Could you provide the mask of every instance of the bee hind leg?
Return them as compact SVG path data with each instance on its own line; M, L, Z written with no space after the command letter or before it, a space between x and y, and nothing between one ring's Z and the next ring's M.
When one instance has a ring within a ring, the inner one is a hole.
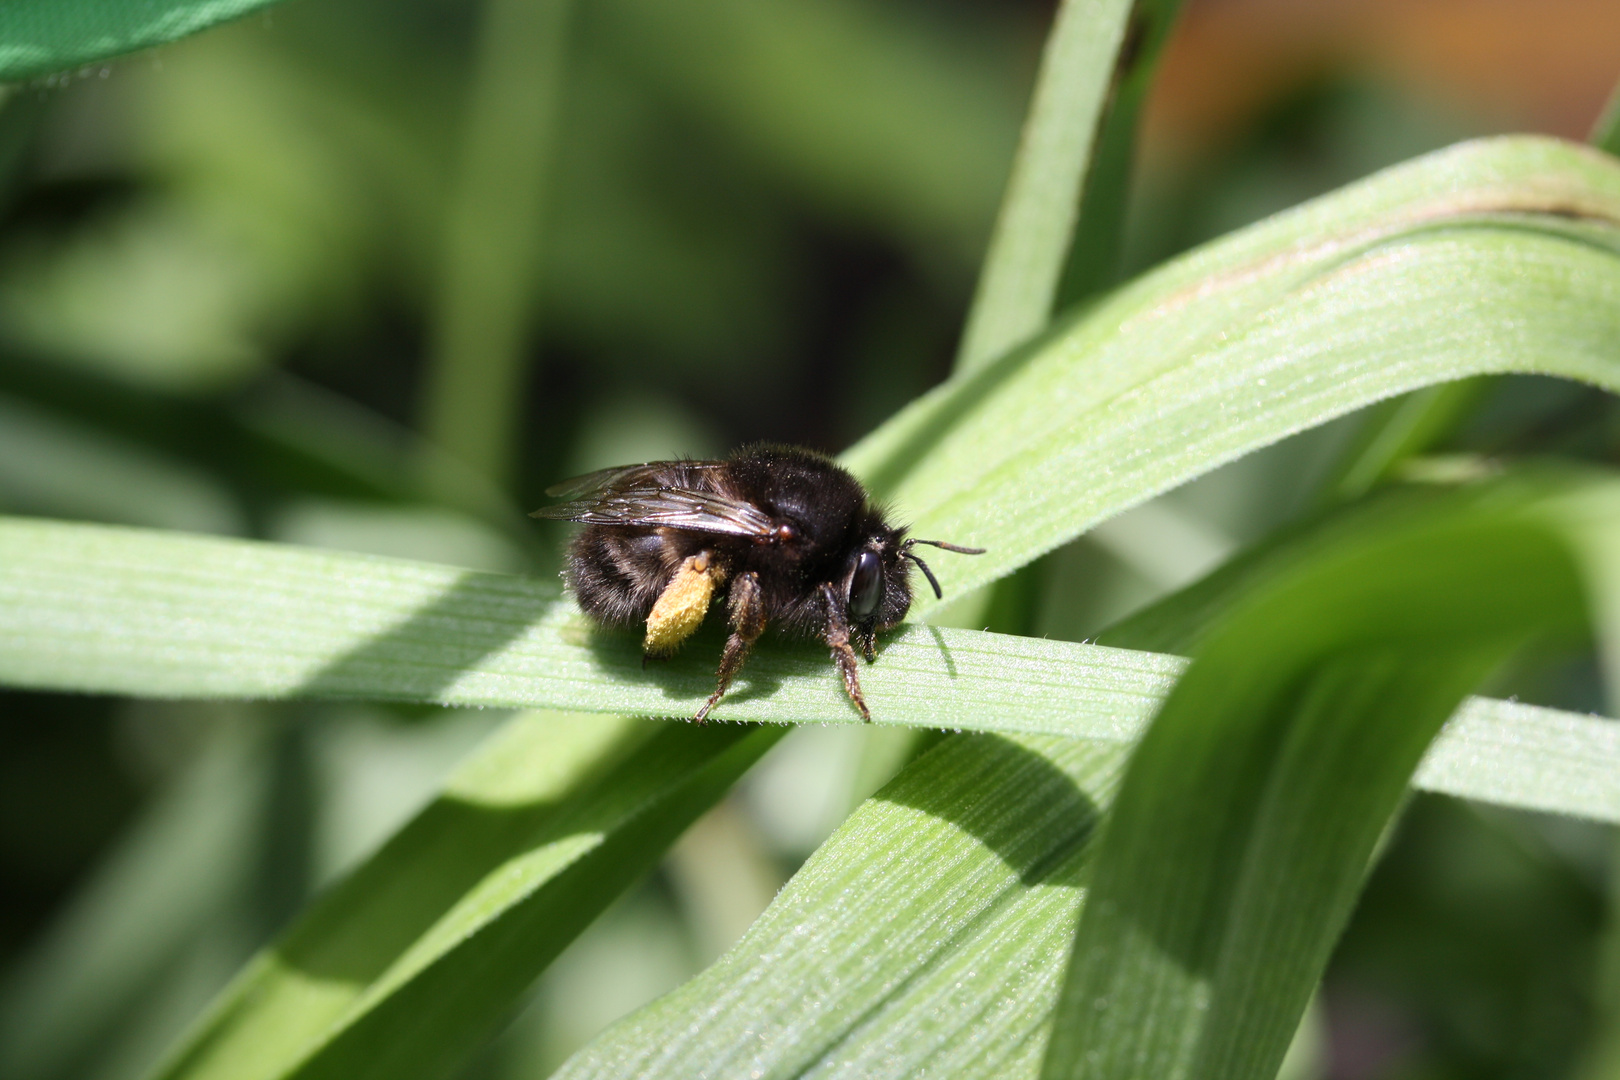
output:
M693 720L701 724L715 705L719 702L746 659L754 643L763 632L766 622L763 594L756 573L750 572L737 576L731 585L729 599L731 633L724 647L718 672L716 689L694 716Z
M830 586L822 585L822 592L828 616L825 639L839 668L847 695L866 722L872 721L859 681L857 656L852 646L850 629ZM871 646L868 640L862 639L862 645L871 660Z
M724 571L710 552L704 551L685 559L657 599L646 619L646 631L643 643L643 669L649 657L664 657L673 653L703 622L714 589L724 581Z

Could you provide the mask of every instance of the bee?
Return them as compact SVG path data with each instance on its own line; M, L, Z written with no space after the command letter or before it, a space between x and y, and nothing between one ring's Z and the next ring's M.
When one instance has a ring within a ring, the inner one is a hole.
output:
M872 718L861 691L855 647L874 662L876 633L900 623L912 601L908 563L915 563L941 599L938 580L913 549L919 543L970 556L985 550L907 537L905 528L894 526L853 476L820 453L789 446L756 443L720 461L674 460L611 468L559 483L546 494L569 500L534 512L531 516L584 523L569 547L564 576L581 609L604 626L629 628L644 625L644 657L667 657L699 627L715 599L723 599L730 633L722 651L715 689L693 718L701 723L723 696L766 627L826 642L851 702L865 720Z

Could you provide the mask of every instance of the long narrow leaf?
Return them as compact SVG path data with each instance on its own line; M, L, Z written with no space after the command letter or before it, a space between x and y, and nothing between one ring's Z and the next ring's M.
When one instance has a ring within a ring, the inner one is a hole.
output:
M1516 137L1467 144L1409 163L1217 242L1139 280L1073 317L1039 343L977 372L964 373L913 404L851 451L846 458L876 489L916 516L918 534L990 547L985 557L947 562L939 573L948 593L993 581L1110 516L1265 444L1388 396L1473 374L1512 371L1558 375L1614 388L1620 379L1620 162L1584 147Z
M1058 304L1111 285L1116 272L1137 119L1159 54L1180 7L1180 0L1107 0L1098 4L1064 0L1059 6L1045 46L1031 104L958 352L958 371L975 371L1044 330Z
M1055 298L1055 308L1067 306L1117 284L1119 278L1140 118L1153 86L1159 59L1182 6L1181 0L1135 0L1124 37L1115 56L1110 88L1079 198L1079 214Z
M1034 1075L1050 1032L1063 945L1092 874L1095 824L1108 812L1124 756L1104 743L1036 737L954 736L917 761L868 803L806 865L738 945L695 980L615 1025L579 1054L559 1074L568 1078L715 1074L765 1076ZM1354 767L1335 773L1324 764L1336 741L1299 741L1294 757L1330 777L1312 791L1317 807L1397 797L1404 778L1361 786L1369 761L1416 752L1445 711L1447 695L1480 673L1469 648L1447 675L1442 654L1396 668L1407 675L1393 683L1356 678L1318 694L1319 719L1336 719L1375 699L1388 705L1386 731L1327 723L1316 734L1337 734L1338 759ZM1357 540L1423 519L1427 552L1404 551L1420 565L1437 553L1465 567L1471 559L1455 560L1456 539L1477 540L1496 512L1455 497L1446 505L1408 504L1403 514L1366 514ZM1380 607L1360 593L1368 574L1348 573L1343 549L1314 552L1316 584L1309 599L1363 603L1360 615ZM1512 580L1523 594L1550 583L1554 611L1576 617L1581 607L1568 558L1537 523L1517 523L1542 540L1556 564L1550 576L1520 575ZM1277 897L1267 928L1287 930L1312 882L1257 893ZM1511 594L1475 587L1476 606L1519 628ZM1196 810L1196 793L1179 777L1162 778L1147 799L1172 800ZM1472 567L1523 553L1510 536L1472 551ZM1157 904L1196 903L1180 881L1156 880ZM1102 1006L1087 1002L1106 1022L1132 1008L1126 987ZM1388 542L1364 553L1377 573L1399 565ZM1291 805L1264 816L1285 838L1296 835ZM1497 648L1486 623L1459 612L1470 633L1485 631L1487 658ZM1296 620L1275 629L1297 647L1306 647ZM1137 1057L1131 1076L1172 1075ZM1304 828L1330 848L1344 837ZM1431 599L1457 582L1429 581ZM1263 971L1262 948L1244 955ZM1086 1058L1087 1067L1105 1060L1107 1048ZM1262 666L1270 652L1254 651L1252 663Z
M432 359L424 397L427 407L422 427L428 439L462 465L504 487L512 462L515 431L541 260L543 216L550 178L572 0L484 0L473 80L466 105L458 177L450 199ZM430 468L430 479L436 489L453 492L462 478L454 474L440 475Z
M1080 194L1109 96L1118 51L1125 38L1134 0L1107 0L1101 3L1062 0L1047 39L1033 99L958 354L957 369L972 372L1041 331L1050 319L1080 206Z
M562 1079L668 1076L828 1077L1031 1076L1038 1066L1097 825L1112 796L1125 755L1122 747L1077 740L976 735L947 739L861 807L807 863L736 946L701 975L605 1032L556 1074Z
M541 707L643 715L688 716L711 690L718 640L698 641L675 659L643 669L636 639L595 632L550 582L337 552L119 528L0 518L0 682L27 687L172 697L351 697L470 706ZM1135 739L1185 665L1176 657L1124 649L912 625L886 639L881 655L862 675L877 722L932 728L1052 734L1116 741ZM1460 795L1620 822L1620 738L1611 722L1509 703L1477 701L1461 711L1419 775L1420 784ZM799 723L858 723L821 648L762 646L719 714L730 719Z
M1593 145L1612 154L1620 154L1620 84L1617 84L1596 121L1588 139Z
M331 1077L346 1080L442 1076L480 1042L545 965L621 890L655 864L669 844L787 729L659 727L635 721L524 716L513 722L456 772L441 795L361 868L308 910L286 937L253 961L157 1075L174 1080Z
M1577 632L1586 615L1575 550L1555 518L1539 511L1534 487L1509 484L1384 517L1254 588L1210 633L1133 756L1101 846L1043 1076L1257 1078L1273 1076L1357 893L1369 859L1430 739L1462 696L1509 650L1538 636Z
M1084 4L1065 0L1059 6L1045 49L1028 116L958 351L957 371L975 371L1046 328L1056 307L1112 285L1117 277L1138 118L1161 46L1180 4L1178 0L1131 0L1125 3ZM1028 633L1040 587L1038 566L999 583L987 609L988 628L1015 633ZM1100 81L1105 56L1109 62L1107 88Z

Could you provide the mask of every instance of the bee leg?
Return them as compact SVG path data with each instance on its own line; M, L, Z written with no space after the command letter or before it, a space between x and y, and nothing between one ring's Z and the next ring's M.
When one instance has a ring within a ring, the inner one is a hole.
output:
M825 639L840 670L847 695L866 722L871 722L870 712L865 702L859 681L857 656L851 644L850 628L829 585L822 585L822 594L828 613ZM863 640L863 647L870 648Z
M764 601L757 574L750 572L735 577L729 592L730 623L732 631L723 650L717 677L717 687L693 718L697 723L703 722L711 710L720 700L744 662L753 644L762 633L766 624Z

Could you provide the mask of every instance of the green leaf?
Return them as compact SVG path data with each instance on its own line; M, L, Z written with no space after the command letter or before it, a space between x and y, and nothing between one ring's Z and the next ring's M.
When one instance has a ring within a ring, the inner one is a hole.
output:
M1048 35L1030 109L958 351L956 370L973 372L1046 328L1055 307L1113 285L1117 276L1138 115L1151 82L1151 73L1180 1L1085 3L1063 1ZM998 584L985 613L986 629L1016 633L1029 632L1045 574L1034 565Z
M293 546L0 517L0 683L24 687L176 698L356 698L468 706L556 708L634 715L688 716L711 690L718 638L704 637L673 659L643 669L637 639L594 630L551 582ZM1048 734L1113 741L1136 738L1185 665L1177 656L912 624L885 638L878 662L861 671L876 722L910 727ZM1476 700L1460 712L1418 778L1431 789L1620 822L1620 728L1607 721L1521 705ZM858 723L822 648L763 644L716 715L727 719L792 723Z
M1377 515L1252 588L1211 630L1133 756L1097 857L1043 1076L1269 1077L1274 1074L1361 885L1363 874L1430 739L1463 696L1504 656L1527 641L1578 634L1587 612L1567 521L1533 483L1515 481Z
M1063 308L1117 284L1122 269L1121 260L1137 146L1139 119L1154 84L1158 61L1181 8L1181 0L1135 0L1113 64L1110 87L1079 197L1079 213L1053 306Z
M1363 424L1327 482L1322 485L1322 502L1343 501L1360 497L1385 480L1405 461L1425 451L1451 433L1475 406L1489 381L1482 378L1435 385L1384 401L1370 408Z
M1100 4L1062 0L1048 36L1027 117L958 352L957 370L975 371L1045 329L1059 300L1071 301L1114 283L1137 120L1161 48L1180 6L1179 0L1106 0Z
M180 38L269 5L272 0L8 0L0 6L0 80L10 81L69 69Z
M1126 754L1121 746L1039 736L965 735L946 739L859 808L805 865L735 947L698 977L611 1028L567 1063L557 1078L700 1075L782 1077L1029 1076L1037 1069L1099 817L1110 801Z
M719 641L708 633L671 660L644 666L638 636L598 630L548 581L308 548L99 526L0 517L0 682L19 686L169 697L283 697L354 698L508 707L536 706L646 715L690 715L712 689ZM1105 729L1137 722L1172 679L1178 662L1145 655L915 626L885 641L883 657L863 674L881 720L947 728L972 723L976 714L993 715L1011 679L1053 679L1093 690L1092 722ZM789 722L859 722L820 646L761 647L716 716ZM1068 730L1069 705L1028 700L1014 723L1027 730Z
M1393 169L1195 251L1075 314L1042 340L979 371L961 373L896 416L845 456L876 491L915 516L916 533L990 548L983 558L945 561L938 574L949 595L993 581L1095 524L1253 449L1383 398L1470 375L1510 371L1549 374L1620 388L1620 162L1586 148L1543 139L1507 138L1464 144Z
M484 0L476 59L463 125L459 172L450 196L442 276L435 315L433 355L423 399L427 406L422 426L428 440L464 466L502 486L509 479L541 259L542 221L550 188L558 102L562 95L565 45L573 0ZM462 477L429 468L429 480L438 488L453 494Z
M389 1078L443 1075L480 1042L545 965L619 892L655 864L667 847L788 729L777 728L661 726L621 719L530 715L512 721L454 774L440 795L360 869L314 904L286 936L249 965L156 1075L171 1078Z
M1031 105L958 353L957 370L974 371L1043 330L1050 318L1080 207L1080 194L1112 85L1116 54L1124 38L1134 0L1107 0L1099 5L1062 0L1046 43Z
M963 734L945 740L859 809L811 859L737 946L689 984L616 1024L568 1063L558 1076L697 1075L909 1077L919 1075L1028 1076L1036 1074L1052 1023L1065 951L1098 852L1097 825L1109 811L1125 760L1120 748L1091 740ZM1510 640L1530 624L1515 599L1535 601L1545 584L1555 624L1578 623L1581 604L1568 554L1544 523L1523 511L1540 505L1535 486L1364 511L1359 526L1272 575L1265 592L1297 601L1293 620L1275 626L1265 621L1279 606L1262 598L1247 627L1264 632L1242 656L1263 670L1268 656L1308 655L1324 634L1299 633L1316 603L1352 607L1344 624L1363 630L1390 598L1361 591L1373 579L1420 609L1401 629L1425 641L1425 612L1448 610L1494 654L1500 628ZM1391 732L1341 727L1339 749L1360 750L1353 763L1416 751L1448 708L1445 699L1480 673L1470 649L1455 647L1457 671L1445 671L1445 650L1420 655L1407 686L1356 679L1324 699L1341 707L1387 691ZM1322 807L1374 797L1355 788L1369 770L1341 769L1314 799ZM1508 589L1478 587L1476 576L1503 559L1522 571L1527 546L1543 576L1518 574ZM1161 776L1148 798L1199 806L1182 778ZM1226 686L1222 716L1243 715L1244 687ZM1161 904L1180 898L1186 885L1162 876L1154 883ZM1306 891L1290 880L1277 903L1285 909ZM1330 744L1294 747L1311 767ZM1337 833L1317 827L1298 834L1333 844ZM1265 819L1288 834L1290 806ZM1426 574L1436 557L1452 571ZM1425 604L1442 593L1457 606ZM1144 1066L1131 1075L1172 1075ZM1430 592L1410 593L1414 575ZM1452 629L1445 613L1426 620ZM1469 618L1490 611L1495 625ZM1117 842L1110 822L1102 844Z

